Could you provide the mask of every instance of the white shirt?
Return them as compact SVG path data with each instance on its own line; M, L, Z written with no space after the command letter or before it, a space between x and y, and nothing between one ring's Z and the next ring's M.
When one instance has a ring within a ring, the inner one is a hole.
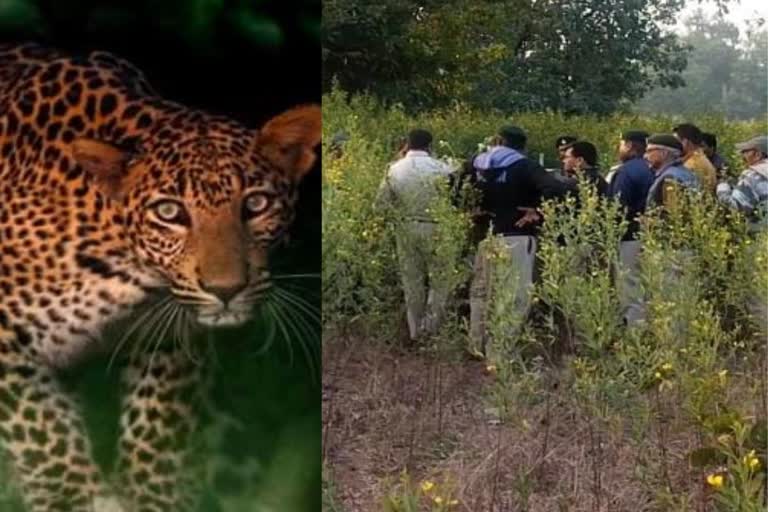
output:
M438 192L438 182L447 180L453 169L445 163L430 156L426 151L416 150L409 150L403 158L390 165L385 179L380 188L380 195L385 192L389 192L390 199L394 201L394 206L402 209L400 213L413 220L420 220L429 221L432 217L428 211Z

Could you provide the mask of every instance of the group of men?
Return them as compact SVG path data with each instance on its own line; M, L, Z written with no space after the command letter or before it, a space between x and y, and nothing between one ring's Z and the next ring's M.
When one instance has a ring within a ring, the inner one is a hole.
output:
M411 131L399 159L390 166L380 189L380 195L394 202L403 221L398 230L398 253L407 309L410 338L416 339L437 329L443 314L448 292L427 277L435 270L429 265L442 265L431 256L430 242L437 223L428 209L437 192L435 180L469 181L481 193L480 212L475 217L478 233L491 232L502 236L522 274L519 284L531 281L536 245L536 233L543 220L538 208L543 200L561 198L578 190L579 176L595 186L598 194L619 201L630 225L623 238L635 256L639 248L635 240L639 227L638 218L648 207L672 207L682 189L699 190L714 194L725 205L741 210L755 227L763 228L768 220L768 136L759 136L736 145L747 166L733 188L727 181L726 163L717 153L715 135L704 133L691 123L677 125L670 134L650 134L635 129L622 134L618 146L619 163L604 176L599 167L595 144L570 136L557 137L556 146L561 164L560 169L546 169L526 154L527 135L520 127L502 126L487 150L471 157L462 169L454 169L431 155L432 134L422 128ZM478 250L475 262L470 302L470 337L476 351L482 352L484 347L488 273L486 257ZM518 301L525 304L528 291L523 285L518 291Z

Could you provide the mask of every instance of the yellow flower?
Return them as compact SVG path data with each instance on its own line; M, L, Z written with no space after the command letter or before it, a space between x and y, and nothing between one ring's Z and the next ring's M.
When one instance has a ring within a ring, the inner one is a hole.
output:
M436 504L441 505L443 502L444 501L442 497L438 496L435 496L433 499L433 500Z
M435 486L436 485L432 482L427 480L421 483L421 490L426 493L430 492Z
M455 506L459 504L459 501L455 499L451 500L448 503L449 506Z
M670 363L664 363L661 367L661 369L667 372L671 371L673 369L673 365Z
M709 485L714 488L717 489L721 489L724 483L724 479L723 475L717 474L708 475L706 480Z
M494 373L498 370L497 369L496 365L491 364L486 366L486 371L489 373Z
M661 373L657 371L654 375L656 379L662 379L662 375Z
M751 450L743 459L744 464L751 470L754 471L758 469L760 465L760 460L756 456L755 450Z

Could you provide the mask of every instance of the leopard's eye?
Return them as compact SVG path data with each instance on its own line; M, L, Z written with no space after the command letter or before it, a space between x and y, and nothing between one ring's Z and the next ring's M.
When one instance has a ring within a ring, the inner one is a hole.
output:
M244 216L247 220L262 213L270 206L270 200L268 196L262 193L252 193L244 199Z
M152 209L160 220L170 223L183 224L187 224L188 217L184 208L180 203L170 200L162 200L152 205Z

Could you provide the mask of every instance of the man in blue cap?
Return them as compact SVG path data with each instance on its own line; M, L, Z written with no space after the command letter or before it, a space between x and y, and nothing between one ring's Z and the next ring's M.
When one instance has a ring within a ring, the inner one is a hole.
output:
M579 139L573 135L561 135L555 140L555 145L560 163L560 168L561 172L565 171L564 161L566 157L566 148L575 142Z
M637 217L644 212L647 193L654 180L654 175L647 161L643 158L646 148L646 140L649 134L643 131L632 130L622 133L618 148L618 155L621 163L614 172L608 188L608 196L617 199L625 210L629 226L623 238L624 241L635 239L639 228Z

